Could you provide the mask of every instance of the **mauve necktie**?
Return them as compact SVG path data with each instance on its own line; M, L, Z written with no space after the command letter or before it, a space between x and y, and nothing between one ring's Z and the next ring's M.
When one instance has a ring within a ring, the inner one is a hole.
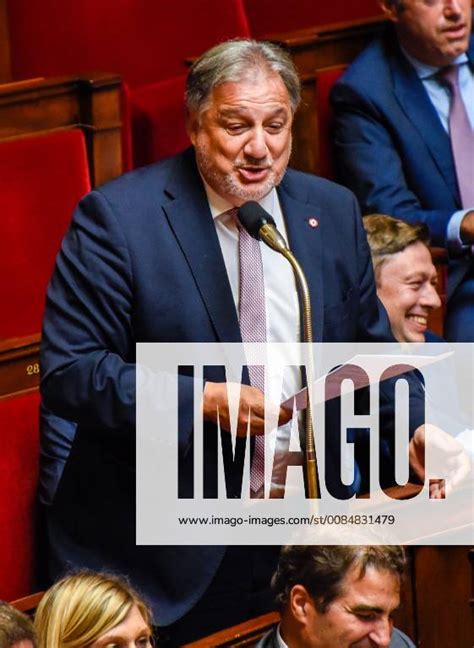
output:
M474 207L474 132L471 127L469 119L459 86L459 65L452 65L442 69L438 74L440 81L448 87L451 95L449 115L449 130L452 150L454 159L459 190L463 208L468 209Z
M234 208L228 212L237 224L239 235L239 319L242 342L247 343L260 343L266 341L265 291L262 256L259 241L252 237L240 223L237 215L238 209ZM250 486L252 491L256 493L264 484L264 435L256 436L250 476ZM251 385L264 392L264 366L253 363L251 358L247 358L249 375Z

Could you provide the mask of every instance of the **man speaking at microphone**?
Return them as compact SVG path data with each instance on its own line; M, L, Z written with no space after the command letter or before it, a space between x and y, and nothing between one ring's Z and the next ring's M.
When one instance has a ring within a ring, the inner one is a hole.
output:
M124 571L151 602L158 626L165 626L172 646L267 611L271 603L269 584L278 554L276 547L137 547L135 543L135 342L229 342L248 341L291 342L301 340L298 297L291 268L281 256L249 236L239 225L234 212L244 203L256 200L272 216L305 271L312 298L315 341L359 341L392 340L386 315L377 301L369 251L355 198L348 190L322 179L288 169L292 138L291 126L300 98L300 85L293 63L283 51L269 44L237 39L217 46L200 57L190 69L186 93L188 128L193 147L168 160L134 171L93 191L80 202L62 246L48 293L42 348L42 392L45 403L55 414L78 422L75 440L53 503L47 512L53 575L75 565ZM238 428L245 431L248 409L252 409L252 435L262 435L264 405L259 376L250 376L251 385L243 385ZM204 418L213 423L218 409L226 412L227 394L225 383L208 379L203 392ZM255 489L260 488L255 441L251 471ZM288 413L281 411L280 423L288 421Z

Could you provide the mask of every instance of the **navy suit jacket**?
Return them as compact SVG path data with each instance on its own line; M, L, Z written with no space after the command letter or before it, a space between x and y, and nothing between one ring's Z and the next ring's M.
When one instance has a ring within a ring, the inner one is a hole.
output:
M164 626L181 617L204 593L224 555L225 547L135 547L135 345L137 341L188 342L240 341L238 319L216 231L193 152L191 148L177 157L127 174L91 192L80 202L62 246L48 292L41 353L43 403L55 414L78 423L74 443L49 513L53 535L53 555L59 571L70 565L115 569L127 573L153 604L157 622ZM376 296L369 251L355 196L347 189L310 175L288 169L278 190L291 247L307 274L312 298L315 338L320 341L393 340L386 315ZM316 229L307 223L312 218L319 220ZM183 377L186 389L191 378Z
M429 226L433 245L446 247L446 229L448 221L455 211L462 209L449 137L443 127L436 111L413 67L401 52L395 35L390 32L386 37L375 40L353 63L333 88L331 100L335 116L334 146L339 178L357 195L363 214L382 213L401 218L410 222L423 221ZM455 261L450 264L448 295L452 293L468 269L468 261ZM470 64L474 65L474 38L471 37L468 53Z

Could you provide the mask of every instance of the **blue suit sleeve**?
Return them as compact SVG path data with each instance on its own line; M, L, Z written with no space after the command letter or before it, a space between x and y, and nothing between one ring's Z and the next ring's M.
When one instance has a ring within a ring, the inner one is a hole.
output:
M48 290L41 349L42 394L45 405L57 415L106 432L130 430L135 428L136 384L133 269L124 234L111 206L99 191L93 191L82 200L76 210L69 230L63 242ZM183 377L185 388L180 390L180 397L192 398L192 379Z

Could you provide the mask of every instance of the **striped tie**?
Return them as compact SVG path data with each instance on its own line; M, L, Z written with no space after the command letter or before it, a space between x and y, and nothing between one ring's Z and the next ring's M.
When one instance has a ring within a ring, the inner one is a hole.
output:
M458 184L462 205L464 209L474 208L474 134L461 93L459 83L459 65L452 65L442 69L438 74L441 83L447 86L451 95L449 118L449 131Z
M237 216L238 209L234 208L229 213L236 222L239 233L239 319L242 342L247 343L260 343L266 341L265 291L262 256L259 241L252 237L240 223ZM257 491L264 485L264 456L265 442L263 434L256 436L250 476L250 487L253 492ZM250 363L248 368L251 385L264 392L264 366Z

